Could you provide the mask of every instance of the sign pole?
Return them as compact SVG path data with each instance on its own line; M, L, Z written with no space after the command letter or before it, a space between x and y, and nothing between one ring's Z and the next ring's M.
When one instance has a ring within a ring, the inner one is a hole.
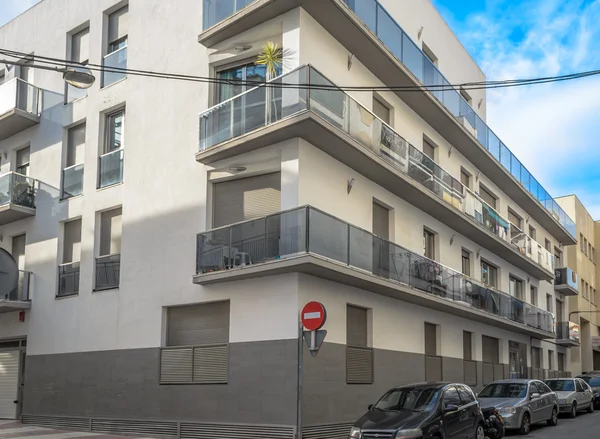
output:
M296 439L302 439L302 374L303 352L303 333L304 329L302 321L299 322L298 337L298 353L297 376L297 414Z

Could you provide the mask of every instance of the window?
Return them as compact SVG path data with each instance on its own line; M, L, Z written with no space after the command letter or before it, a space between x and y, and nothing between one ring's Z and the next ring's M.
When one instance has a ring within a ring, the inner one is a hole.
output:
M373 372L373 352L372 348L368 347L368 310L363 308L347 304L347 321L346 325L347 339L346 378L348 384L372 384L374 379Z
M26 238L26 234L23 234L12 237L12 249L11 254L16 262L19 270L25 270L25 258Z
M498 287L498 280L497 269L498 268L483 260L481 262L481 279L484 284L491 287L496 288Z
M86 125L82 124L68 130L67 137L67 146L65 168L63 169L62 188L62 198L65 199L82 194L83 190L84 157L85 149Z
M542 349L540 348L535 347L531 347L532 367L534 369L541 369L542 367Z
M389 240L389 209L383 206L376 202L373 202L373 234L385 240Z
M508 211L508 218L511 223L516 226L520 229L522 229L522 218L509 208Z
M580 245L580 249L583 253L584 251L584 238L582 234L580 234L579 243Z
M531 305L538 306L538 291L536 287L534 286L530 286L531 301L530 299Z
M562 268L563 266L562 257L562 253L559 249L555 247L554 251L555 253L555 267L558 268Z
M62 263L59 267L59 284L57 296L60 297L78 294L79 290L80 267L81 241L81 228L82 224L81 219L78 219L64 223L63 230L63 246Z
M582 386L580 381L578 380L573 380L575 381L576 391L578 392L582 392L584 391L584 387Z
M438 66L438 59L430 48L423 42L422 45L422 51L431 62L433 65Z
M423 233L423 252L424 256L430 259L435 260L435 234L424 228Z
M595 249L596 248L592 247L591 252L591 259L594 264L595 262Z
M431 323L425 323L424 328L425 363L425 380L429 382L438 381L442 381L442 360L439 356L440 348L438 344L438 334L439 326Z
M391 124L391 116L389 107L376 97L373 97L373 111L377 117L381 119L390 126Z
M471 106L472 106L472 99L468 92L464 89L464 88L460 87L460 93L463 99Z
M529 228L529 235L535 242L536 238L536 229L530 225Z
M545 383L538 381L534 382L542 395L552 392L552 391Z
M497 200L496 196L482 185L480 185L480 192L479 194L483 201L493 208L496 209L496 200Z
M549 312L553 312L552 305L552 296L551 294L547 294L546 297L546 310Z
M471 262L470 257L471 253L468 251L463 249L461 252L462 266L462 273L467 276L471 276Z
M26 147L17 151L16 158L16 165L15 172L22 175L29 176L30 160L30 147Z
M89 62L89 27L88 27L78 32L70 35L70 40L71 44L70 51L70 61L83 65L87 65ZM87 91L84 89L80 89L67 84L66 85L66 102L71 102L82 97L87 96Z
M98 187L101 188L122 182L123 178L123 158L125 109L106 115L106 134L104 146L104 153L100 156L99 165L99 180Z
M437 337L437 325L429 323L424 324L425 332L424 330L425 338L425 355L438 356Z
M118 208L100 213L100 235L99 252L96 262L95 291L118 288L120 283L121 236L122 234L122 209Z
M510 295L519 299L523 300L523 281L519 279L512 276L509 276L509 293Z
M545 249L549 251L551 251L552 246L551 242L547 239L545 239Z
M591 243L588 243L588 256L590 259L590 260L594 259L592 257L592 248Z
M460 396L462 404L468 404L472 402L475 402L475 397L473 393L470 389L466 387L461 385L457 385L456 387Z
M255 86L251 82L262 83L267 80L267 71L265 65L256 65L254 61L244 64L229 68L218 70L215 77L220 80L216 86L215 103L219 103L238 95ZM262 109L264 105L264 95L262 98L250 96L246 96L247 101L256 98ZM281 67L277 67L276 77L281 74ZM246 102L246 107L251 107L253 102Z
M423 142L423 153L432 160L435 161L435 147L431 143L424 139Z
M485 363L495 364L499 364L499 339L492 337L487 336L483 335L482 338L482 361Z
M443 400L443 404L444 408L451 406L459 407L462 406L462 405L459 394L455 387L448 387L444 393Z
M586 256L587 256L588 243L586 238L584 238L583 243L583 251Z
M159 380L161 384L225 384L228 380L229 350L230 301L224 301L188 306L172 307L167 309L166 316L166 347L162 348L160 354L160 373Z
M557 355L558 370L560 371L564 371L565 369L565 357L563 353L558 352Z
M548 350L548 370L555 370L554 367L554 351L550 350Z
M470 189L471 187L471 175L466 171L462 168L461 167L460 179L462 184L466 187Z
M467 331L463 331L463 359L467 361L471 361L473 360L473 356L472 341L473 333Z
M117 70L127 68L127 54L128 32L128 6L126 6L112 13L108 16L108 25L107 50L103 62L104 67ZM126 73L119 71L114 71L110 72L103 72L103 88L123 79L126 78Z

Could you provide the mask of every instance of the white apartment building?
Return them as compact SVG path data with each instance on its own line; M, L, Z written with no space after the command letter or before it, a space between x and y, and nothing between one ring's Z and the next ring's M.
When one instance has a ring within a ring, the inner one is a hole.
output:
M477 389L498 378L568 376L569 347L578 345L576 333L569 333L565 295L578 294L577 289L554 281L565 247L577 243L574 223L486 124L486 90L455 89L448 85L485 81L485 76L428 0L45 0L0 29L0 48L83 63L218 78L218 82L166 80L132 74L96 72L97 81L86 93L66 86L59 74L24 66L5 67L0 77L0 247L13 254L21 272L19 286L0 302L0 404L0 417L22 417L24 422L78 429L187 438L232 434L270 438L346 438L349 426L390 386L433 379L464 382ZM299 310L310 300L322 301L328 312L326 340L315 359L304 349L301 392L298 396ZM269 84L256 87L235 80L265 81L266 70L254 62L266 42L278 43L287 51L279 76Z

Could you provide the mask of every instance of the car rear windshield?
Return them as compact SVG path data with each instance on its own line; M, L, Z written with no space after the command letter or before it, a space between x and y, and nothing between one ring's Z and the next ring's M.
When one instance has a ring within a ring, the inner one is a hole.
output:
M544 382L549 386L551 390L556 391L575 391L575 388L574 381L570 380L549 380Z
M588 383L591 387L600 387L600 377L591 377L587 376L589 377L581 377L581 379L582 379Z
M404 389L395 389L388 392L374 405L373 410L392 411L410 410L413 411L431 411L436 406L441 390L436 388L408 388Z
M484 388L478 395L478 397L501 398L521 398L525 397L527 392L527 388L525 384L521 383L492 383Z

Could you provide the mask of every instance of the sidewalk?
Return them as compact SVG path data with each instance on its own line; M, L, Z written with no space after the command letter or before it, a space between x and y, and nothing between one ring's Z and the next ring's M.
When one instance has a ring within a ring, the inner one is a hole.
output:
M100 439L132 439L132 436L119 436L104 434L68 431L51 429L22 424L18 421L0 421L0 439L23 439L27 438L36 439L81 439L85 438Z

